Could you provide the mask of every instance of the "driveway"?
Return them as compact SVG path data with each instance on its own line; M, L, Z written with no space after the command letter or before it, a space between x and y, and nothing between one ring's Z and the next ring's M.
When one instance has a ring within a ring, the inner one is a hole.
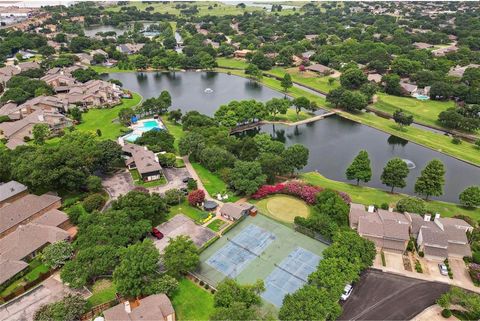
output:
M438 297L449 289L449 285L441 283L424 281L384 272L377 270L369 269L361 276L361 280L356 284L350 297L345 303L343 307L343 313L338 320L409 320L430 306L433 305Z
M397 270L402 271L404 270L403 258L401 253L396 253L385 251L384 250L384 254L387 268L388 267L393 268Z
M449 264L452 271L454 280L456 280L457 284L461 284L462 287L475 287L468 272L467 268L462 258L449 258Z
M191 176L186 168L163 168L163 172L167 180L167 184L160 186L149 188L149 191L158 193L162 194L171 189L178 189L183 188L188 185L181 180L187 177L191 177Z
M58 280L59 276L56 274L46 280L38 287L24 295L0 307L0 320L5 321L22 321L33 320L33 316L36 310L38 310L42 305L54 302L59 300L69 293L75 293L60 281Z
M127 194L127 193L135 188L131 175L129 171L125 169L126 170L118 171L111 175L102 178L102 184L105 189L108 193L112 199L117 199L121 195Z

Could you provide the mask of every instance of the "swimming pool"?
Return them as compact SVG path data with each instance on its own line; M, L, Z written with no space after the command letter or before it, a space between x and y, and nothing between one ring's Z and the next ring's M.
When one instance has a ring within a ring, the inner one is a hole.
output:
M149 119L145 120L142 120L135 124L130 127L134 130L132 132L124 136L123 135L123 139L127 141L132 143L136 141L145 132L153 130L164 130L165 128L162 122L155 119Z
M160 128L160 125L158 121L156 120L150 120L146 121L143 121L142 123L144 128Z
M136 133L132 133L128 134L123 137L124 139L125 140L129 142L133 142L132 143L136 141L141 135L135 134Z
M430 97L426 95L416 94L415 93L414 97L419 100L429 100L430 98Z

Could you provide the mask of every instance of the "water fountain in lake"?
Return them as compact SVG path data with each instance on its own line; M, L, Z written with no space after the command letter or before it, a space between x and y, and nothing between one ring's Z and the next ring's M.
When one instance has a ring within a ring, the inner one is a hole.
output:
M412 161L407 159L402 159L407 165L408 169L412 169L416 168L416 164Z
M208 94L213 93L213 89L209 88L207 88L203 91Z

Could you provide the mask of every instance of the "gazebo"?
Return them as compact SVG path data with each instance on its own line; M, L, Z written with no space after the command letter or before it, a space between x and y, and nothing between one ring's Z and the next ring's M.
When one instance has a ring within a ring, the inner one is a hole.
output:
M214 211L218 206L219 205L215 202L210 200L206 200L204 203L204 209L207 211Z

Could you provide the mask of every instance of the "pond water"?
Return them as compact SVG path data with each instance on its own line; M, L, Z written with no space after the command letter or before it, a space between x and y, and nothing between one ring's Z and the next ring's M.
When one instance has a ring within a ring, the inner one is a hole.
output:
M458 195L466 187L480 184L480 168L399 138L337 116L333 116L316 122L297 126L275 125L263 125L259 131L268 133L289 145L299 143L309 148L310 152L309 162L303 171L318 171L328 178L345 182L345 170L361 149L367 150L370 156L373 172L372 181L366 185L386 189L388 188L380 183L381 172L386 162L395 156L409 161L410 172L407 187L396 191L414 195L414 183L420 172L431 159L436 158L441 160L447 168L445 194L437 199L458 203ZM219 106L232 100L253 99L265 101L275 97L283 97L283 94L236 76L219 73L193 72L161 73L111 73L107 77L121 80L125 88L139 93L145 98L158 96L162 90L168 90L172 97L172 108L179 108L184 111L195 110L211 116ZM214 92L204 93L206 88L211 88ZM246 133L253 135L259 130Z
M141 94L144 98L157 97L161 91L165 90L169 91L172 97L172 105L171 109L175 109L179 108L183 111L197 110L211 117L221 104L225 104L233 100L254 99L261 101L266 101L275 97L283 97L283 94L240 77L221 73L207 72L191 72L161 73L154 72L124 73L112 73L107 76L107 80L111 78L120 80L123 84L123 87ZM212 91L204 92L209 87Z
M370 127L362 125L338 116L333 116L316 122L297 126L275 125L263 125L260 130L253 130L246 134L252 135L258 132L267 132L273 137L289 145L298 143L308 147L310 151L309 163L302 172L317 171L328 178L340 181L347 181L345 177L345 170L361 149L368 151L372 165L372 180L366 185L389 190L386 186L381 183L380 176L383 168L388 160L394 157L398 157L406 161L410 171L407 181L407 187L395 190L399 192L414 195L414 184L421 171L431 159L437 158L445 164L446 170L444 195L436 199L452 202L458 202L458 196L466 187L480 184L480 168L474 166L392 135L387 134Z
M90 37L94 37L98 32L108 32L112 31L116 32L117 36L121 35L127 30L125 29L124 29L109 25L95 25L97 26L86 27L84 32L86 36Z

